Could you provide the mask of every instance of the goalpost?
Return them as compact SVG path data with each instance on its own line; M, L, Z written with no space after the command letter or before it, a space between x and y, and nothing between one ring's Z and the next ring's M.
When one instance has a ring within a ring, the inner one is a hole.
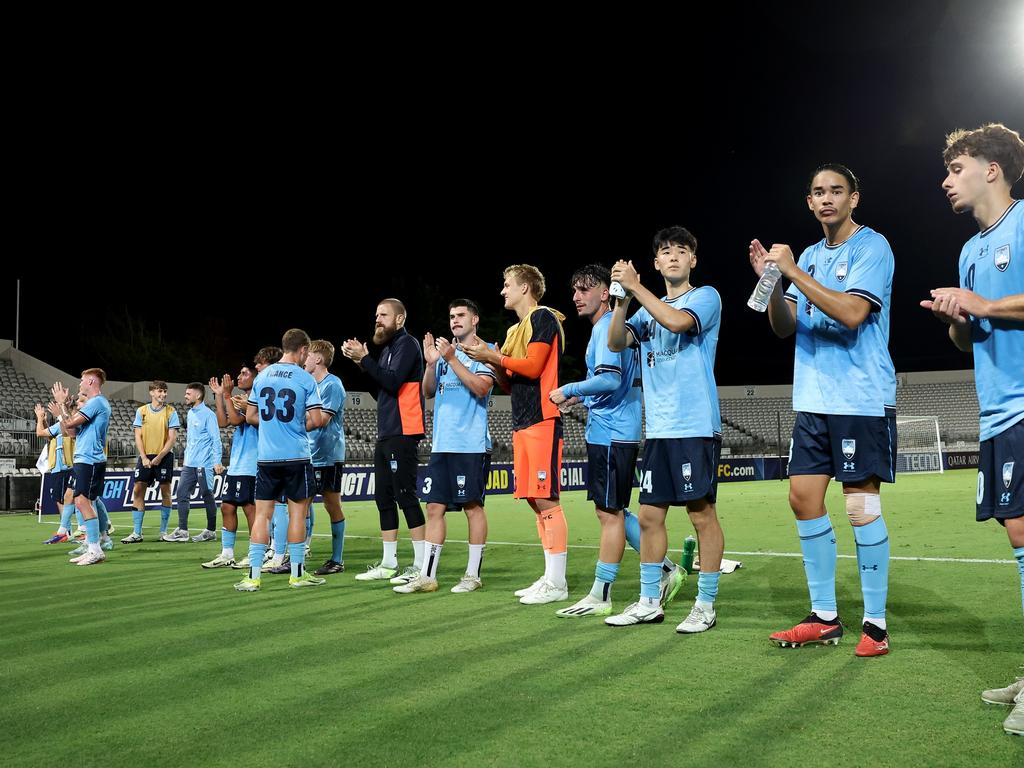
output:
M898 446L896 471L921 473L926 472L943 473L943 464L941 440L937 418L933 416L897 416Z

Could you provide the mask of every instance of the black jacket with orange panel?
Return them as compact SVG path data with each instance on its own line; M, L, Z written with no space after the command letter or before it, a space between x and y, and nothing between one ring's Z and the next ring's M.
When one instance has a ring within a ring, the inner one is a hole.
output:
M362 361L363 370L381 387L377 397L378 440L401 435L423 438L424 434L424 402L420 387L424 372L424 364L421 346L403 327L383 346L377 361L367 355Z

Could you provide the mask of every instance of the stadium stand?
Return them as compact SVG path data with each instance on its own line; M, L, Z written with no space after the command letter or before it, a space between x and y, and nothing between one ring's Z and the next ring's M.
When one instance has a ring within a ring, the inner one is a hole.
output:
M38 377L51 375L77 387L77 379L11 348L9 342L0 341L0 458L15 457L18 470L34 471L33 467L43 442L34 435L33 404L49 400L49 385ZM719 387L723 427L723 453L734 456L774 455L787 449L794 419L790 387ZM978 404L971 371L899 374L897 408L899 416L933 416L937 418L944 443L966 449L976 449L978 436ZM135 450L132 422L137 406L146 401L147 382L109 382L105 390L113 408L108 451L114 466L134 464ZM348 463L371 463L377 435L375 401L367 393L349 393L345 410L345 428ZM511 460L511 414L508 396L497 395L492 398L489 423L495 461ZM563 416L564 458L583 459L586 455L585 434L586 410L577 405ZM419 458L425 462L430 453L433 422L432 401L426 403L426 438L420 443ZM171 394L178 397L170 404L177 410L184 426L187 410L180 399L185 384L171 384ZM187 436L181 429L175 447L176 460L180 462ZM221 430L226 459L233 428Z

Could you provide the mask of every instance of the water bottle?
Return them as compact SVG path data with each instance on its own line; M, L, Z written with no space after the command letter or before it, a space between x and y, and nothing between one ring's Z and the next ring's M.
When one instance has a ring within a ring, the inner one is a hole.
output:
M693 573L693 565L697 541L691 534L684 541L680 565L686 573Z
M779 268L775 262L767 262L763 273L755 287L747 303L748 306L758 312L762 312L766 311L770 297L781 275Z
M622 300L625 296L625 291L619 282L613 280L609 287L609 295L615 297Z

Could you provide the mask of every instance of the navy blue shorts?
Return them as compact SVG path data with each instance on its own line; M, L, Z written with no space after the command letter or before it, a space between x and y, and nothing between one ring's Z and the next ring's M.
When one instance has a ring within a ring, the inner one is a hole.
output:
M639 450L639 444L629 443L614 443L610 445L596 445L587 443L588 468L587 491L587 499L594 502L598 508L608 511L618 511L627 508L630 502L636 462Z
M243 507L254 503L255 497L255 491L256 477L247 475L237 476L228 474L225 479L226 492L221 502Z
M891 483L895 481L897 438L895 411L887 408L885 416L861 416L820 414L797 412L791 442L788 475L826 475L844 483L858 483L876 476L882 481Z
M280 503L285 499L293 501L306 501L314 495L315 479L312 466L309 461L296 461L268 464L258 464L255 497L257 501L272 501Z
M72 488L74 497L83 495L90 500L94 500L100 496L105 476L106 462L95 464L75 463L68 484Z
M682 505L689 501L704 499L711 503L716 502L718 477L717 472L722 442L720 437L692 437L688 438L660 438L648 439L645 446L641 477L640 503L660 506L669 505Z
M173 453L168 453L162 460L159 465L148 467L143 467L141 457L137 461L136 467L134 473L134 481L143 483L148 486L155 480L161 484L170 483L173 475ZM151 454L146 457L151 460L155 458L156 454Z
M52 480L49 490L50 497L54 504L60 509L64 502L64 492L69 486L72 476L73 470L65 470L58 472L50 472Z
M335 493L340 493L342 488L343 468L344 464L339 462L332 465L318 466L313 466L316 494L323 494L324 492Z
M460 509L469 502L484 503L490 466L490 453L432 453L427 467L422 490L422 499L425 503L442 504L449 508Z
M993 518L1001 521L1024 516L1024 421L1020 421L996 436L981 442L978 477L976 519L981 522Z

